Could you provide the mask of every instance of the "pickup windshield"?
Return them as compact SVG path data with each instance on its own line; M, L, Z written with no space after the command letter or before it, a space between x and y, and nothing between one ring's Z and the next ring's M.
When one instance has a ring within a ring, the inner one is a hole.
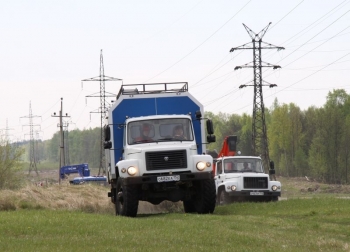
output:
M256 173L264 172L261 159L253 158L238 158L240 159L235 158L229 159L224 159L223 161L219 161L217 165L218 169L218 173L222 172L222 166L224 170L224 173L228 173L247 172L258 172Z
M134 121L129 123L127 127L127 134L128 144L140 144L148 142L153 142L176 141L193 141L193 130L192 125L190 120L186 118L168 118L166 119L145 120L139 121Z

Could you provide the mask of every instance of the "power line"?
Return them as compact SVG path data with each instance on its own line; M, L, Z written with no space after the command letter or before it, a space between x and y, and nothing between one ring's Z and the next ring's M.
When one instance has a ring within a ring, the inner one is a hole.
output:
M165 72L170 69L176 65L191 54L195 51L200 47L212 37L220 30L229 22L239 13L253 0L250 0L238 11L227 21L221 26L213 33L206 39L191 51L177 61L169 67L164 70L146 81L143 83L146 83L151 80Z

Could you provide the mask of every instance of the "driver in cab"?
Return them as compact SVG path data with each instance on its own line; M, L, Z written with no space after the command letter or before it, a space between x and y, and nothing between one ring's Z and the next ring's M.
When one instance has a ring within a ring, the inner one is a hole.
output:
M140 136L134 139L134 142L149 142L154 140L150 137L150 132L152 128L150 124L149 123L146 123L142 124L142 125L140 129Z

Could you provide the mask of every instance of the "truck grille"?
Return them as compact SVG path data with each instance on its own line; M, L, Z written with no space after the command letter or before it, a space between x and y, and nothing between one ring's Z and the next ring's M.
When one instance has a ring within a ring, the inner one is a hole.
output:
M181 150L177 151L170 151L150 152L146 152L146 169L149 170L155 170L172 169L176 169L187 168L187 159L186 150Z
M268 178L266 177L244 177L244 188L246 189L250 188L251 189L267 189L268 187Z

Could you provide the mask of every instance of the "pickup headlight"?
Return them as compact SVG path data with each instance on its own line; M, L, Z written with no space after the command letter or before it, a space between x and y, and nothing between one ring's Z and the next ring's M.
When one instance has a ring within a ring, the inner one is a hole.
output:
M202 171L207 167L206 162L201 161L197 163L196 166L197 170Z
M274 185L271 187L272 191L275 191L279 188L275 185Z
M127 170L127 172L130 176L134 176L137 172L137 168L133 167L135 166L130 166Z
M232 185L231 188L232 191L236 191L236 187L237 189L236 185Z

